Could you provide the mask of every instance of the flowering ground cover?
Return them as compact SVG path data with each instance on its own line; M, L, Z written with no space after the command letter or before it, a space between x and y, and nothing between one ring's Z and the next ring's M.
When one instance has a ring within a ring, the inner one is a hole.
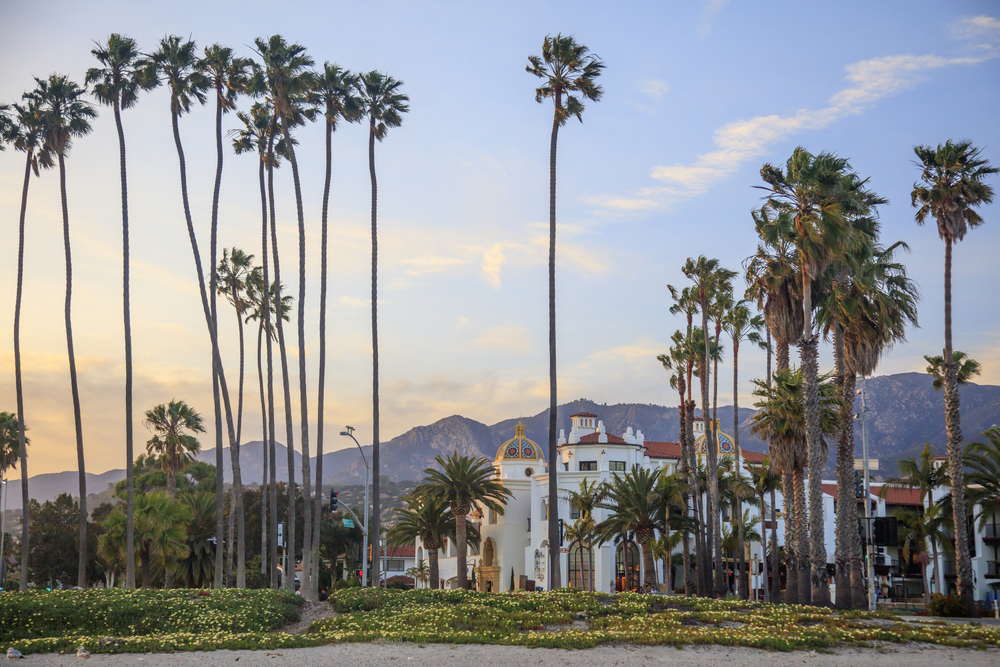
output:
M283 591L227 590L214 591L93 589L82 591L35 591L24 593L0 592L0 648L14 647L24 653L74 651L78 645L86 646L91 653L113 653L230 648L280 648L315 645L322 642L314 638L288 635L278 630L297 618L301 597Z
M772 605L753 602L653 596L628 593L613 596L569 590L540 593L487 594L455 591L388 591L379 596L376 591L355 589L337 593L331 601L341 614L314 623L309 633L330 642L390 641L501 644L559 648L586 648L609 643L668 645L714 644L780 650L825 649L837 646L871 646L881 643L925 642L940 645L981 649L1000 648L1000 629L975 625L954 625L941 622L914 624L885 613L845 612L813 607Z

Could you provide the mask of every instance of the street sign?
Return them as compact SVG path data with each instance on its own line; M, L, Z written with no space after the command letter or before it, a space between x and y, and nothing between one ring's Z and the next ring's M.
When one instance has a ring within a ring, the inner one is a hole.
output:
M344 527L349 528L354 528L355 526L354 521L351 519L343 519L343 523Z
M864 458L855 458L854 463L853 470L864 470ZM879 470L879 459L868 459L868 470Z

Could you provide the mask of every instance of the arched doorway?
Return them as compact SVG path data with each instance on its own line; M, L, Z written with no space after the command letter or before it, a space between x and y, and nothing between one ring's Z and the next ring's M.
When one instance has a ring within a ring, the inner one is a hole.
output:
M632 540L618 544L616 549L615 564L616 568L615 577L615 591L620 592L636 590L641 583L640 568L640 558L638 545Z
M583 548L578 540L570 546L569 555L569 586L582 590L591 590L594 586L594 573L593 550L589 548Z
M483 544L482 558L480 561L479 566L475 568L477 579L477 587L480 592L499 592L501 591L499 578L500 568L497 560L496 547L495 543L492 537L488 537Z

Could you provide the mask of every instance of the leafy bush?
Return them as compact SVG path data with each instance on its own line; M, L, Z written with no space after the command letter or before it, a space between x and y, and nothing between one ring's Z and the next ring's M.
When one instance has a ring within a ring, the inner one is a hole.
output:
M219 590L209 591L189 590L128 590L102 589L0 593L0 644L17 640L78 635L90 635L128 637L193 633L257 633L277 630L299 617L297 607L304 603L300 597L284 591Z
M935 594L929 604L927 609L928 615L942 617L956 617L965 618L971 615L969 607L958 597L950 594L946 596L939 594Z

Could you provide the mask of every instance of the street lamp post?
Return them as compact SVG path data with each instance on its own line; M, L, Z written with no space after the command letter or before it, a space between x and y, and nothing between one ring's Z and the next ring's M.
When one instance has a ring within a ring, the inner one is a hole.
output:
M340 436L350 437L356 444L361 454L366 467L365 488L364 527L364 537L362 557L362 586L366 586L368 569L368 545L369 539L368 534L369 512L369 484L370 470L367 458L361 446L353 435L354 427L349 426L345 426L345 430L340 432Z
M866 426L865 413L867 413L865 388L863 386L856 391L861 397L861 407L860 414L862 426L863 456L866 532L867 572L868 576L869 610L876 611L876 602L873 555L870 488L870 473L866 433Z

